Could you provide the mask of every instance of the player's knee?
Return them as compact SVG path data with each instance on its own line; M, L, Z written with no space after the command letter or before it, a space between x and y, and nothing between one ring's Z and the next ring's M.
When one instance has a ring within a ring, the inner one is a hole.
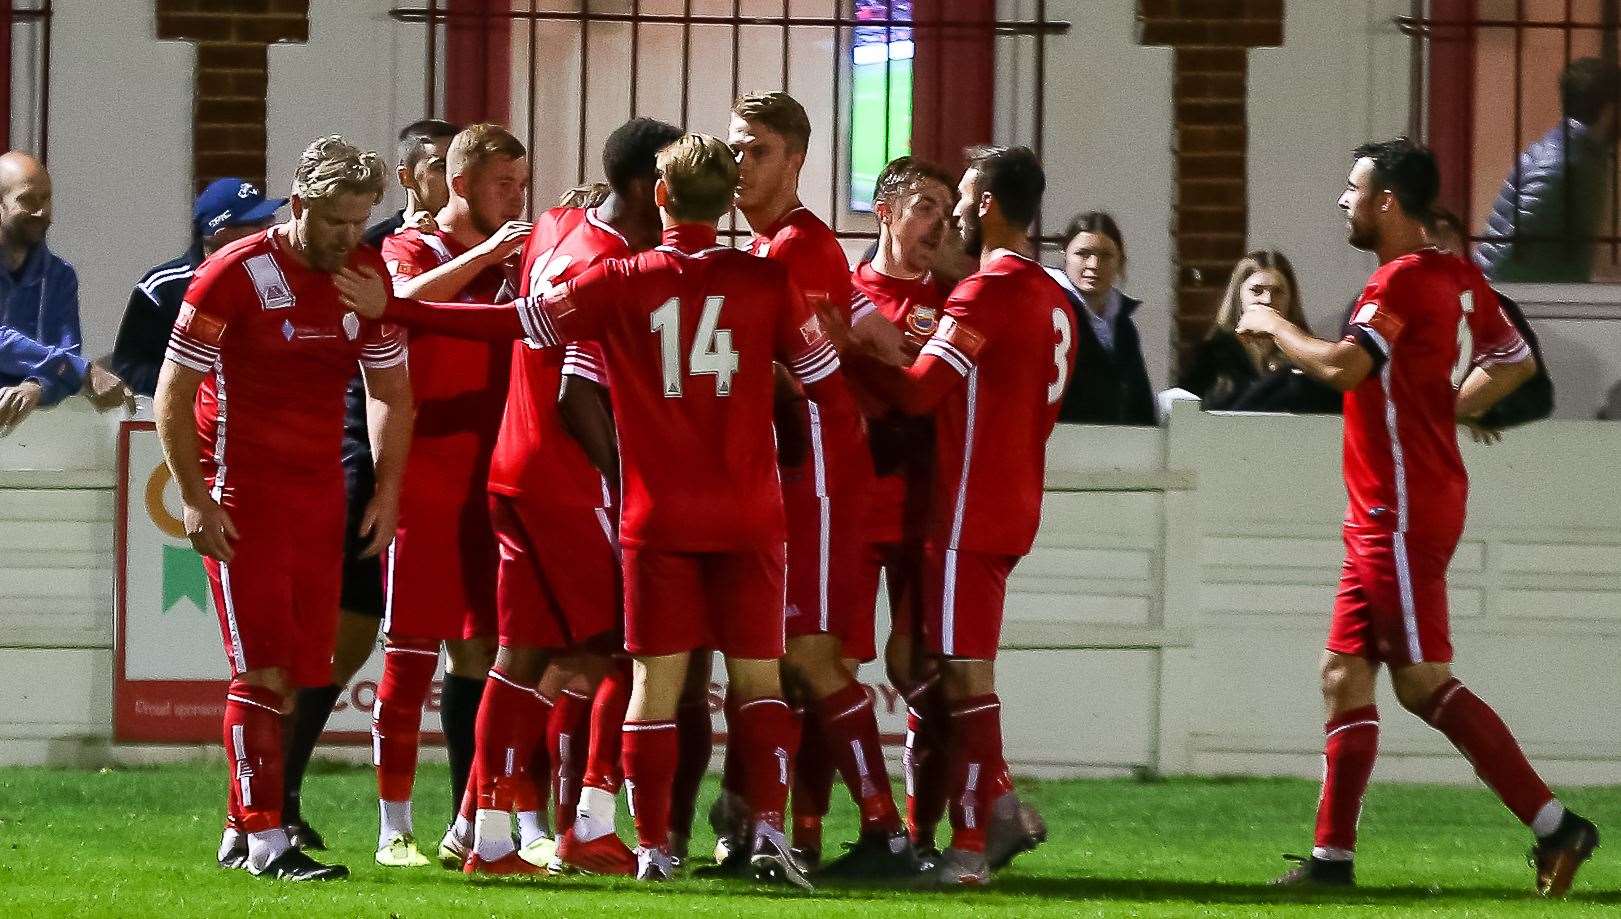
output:
M940 670L943 690L948 699L959 700L995 693L994 662L989 660L949 659L942 662Z
M245 671L234 677L233 682L265 689L279 696L281 713L286 714L291 712L294 695L294 687L285 669L276 667L269 667Z
M547 654L538 648L503 646L497 651L493 665L513 681L525 686L536 686L540 681L547 664Z
M764 698L777 698L782 696L782 684L778 662L774 660L728 659L727 666L731 692L741 702Z
M484 676L493 665L495 654L494 643L487 638L480 637L455 641L446 642L447 652L446 672L461 677L477 679Z
M1431 702L1439 688L1451 678L1450 668L1443 664L1417 664L1392 671L1392 684L1399 702L1405 709L1422 718L1427 717L1431 707Z

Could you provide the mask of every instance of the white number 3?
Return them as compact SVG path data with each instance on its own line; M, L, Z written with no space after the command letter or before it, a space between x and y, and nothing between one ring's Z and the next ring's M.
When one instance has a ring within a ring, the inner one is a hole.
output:
M1058 403L1064 394L1070 369L1067 358L1070 347L1073 341L1073 325L1068 313L1061 308L1055 307L1051 315L1054 332L1057 336L1053 356L1055 368L1055 378L1049 385L1047 392L1047 401L1049 405Z

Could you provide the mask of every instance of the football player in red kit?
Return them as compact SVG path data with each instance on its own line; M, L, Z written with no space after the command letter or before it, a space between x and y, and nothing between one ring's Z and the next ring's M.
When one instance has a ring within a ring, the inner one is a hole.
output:
M674 718L693 650L714 648L724 653L737 702L729 727L740 758L748 809L755 819L749 863L757 879L810 885L782 830L788 775L798 731L781 693L779 662L784 650L785 528L771 424L776 361L788 367L809 395L832 410L853 411L834 349L783 268L717 244L715 223L731 208L738 168L731 149L716 138L688 134L659 153L656 194L665 227L662 246L633 258L605 261L540 301L528 297L504 308L407 302L390 316L411 326L482 337L521 336L545 347L576 339L597 340L604 351L621 454L626 650L636 659L635 682L624 728L624 767L638 834L638 877L652 882L673 876L668 819L677 754ZM373 280L351 272L343 280L349 301L364 315L381 316L389 301Z
M1469 760L1482 779L1533 833L1537 890L1546 896L1562 896L1599 841L1596 827L1554 798L1498 715L1451 674L1446 571L1464 526L1468 481L1456 440L1456 425L1470 423L1535 373L1535 360L1478 269L1429 245L1425 227L1439 187L1439 171L1429 150L1402 138L1359 147L1339 206L1346 212L1350 245L1377 254L1380 264L1355 305L1346 337L1333 342L1313 338L1268 308L1248 311L1237 328L1241 335L1271 339L1296 367L1345 393L1344 474L1349 500L1343 532L1346 555L1321 668L1326 709L1325 772L1312 855L1277 881L1289 885L1351 885L1358 816L1376 756L1379 720L1373 697L1379 667L1387 664L1398 701L1447 737Z
M928 656L916 653L919 644L917 606L921 597L918 580L932 466L933 432L929 418L901 414L856 386L857 397L868 417L869 440L878 478L867 511L859 566L860 603L875 607L880 573L886 582L892 624L884 655L888 677L907 701L909 724L902 762L907 792L907 829L916 849L926 858L934 847L934 828L945 811L945 719L940 711L944 701ZM853 277L852 319L860 324L867 312L875 312L904 334L904 348L913 356L937 329L948 291L931 270L948 238L948 223L954 204L954 178L930 163L906 155L889 163L877 178L873 202L880 235L871 260L858 265ZM858 340L849 352L850 362L859 363L869 342ZM851 370L852 383L859 384L859 373ZM921 713L934 709L932 719Z
M411 398L404 342L385 326L358 316L341 304L332 275L347 264L380 275L385 269L375 251L359 245L368 217L383 192L382 161L330 135L309 145L295 170L290 220L225 247L201 264L187 291L157 387L154 412L168 467L181 491L185 531L205 560L232 675L225 708L224 745L232 770L227 831L219 853L222 866L247 868L256 875L302 880L347 876L345 867L321 865L290 844L282 822L283 722L296 690L330 682L343 560L345 485L339 460L346 386L359 362L370 400L377 487L360 526L374 556L392 539L411 428Z
M448 649L447 679L481 680L490 667L495 626L495 578L497 555L485 495L490 459L507 394L508 347L429 334L412 334L410 370L418 410L402 494L398 532L385 560L384 668L373 711L373 747L380 802L380 827L376 861L386 867L422 867L430 863L414 841L411 808L421 718L442 644ZM451 196L431 229L406 228L385 238L381 251L399 295L466 302L500 303L517 294L509 262L530 228L520 220L527 186L527 161L523 144L498 124L475 124L455 135L446 158ZM447 743L452 735L450 721L469 712L445 713Z
M860 412L832 409L806 400L786 386L796 427L805 432L806 454L783 466L781 474L788 533L787 653L783 663L789 689L800 704L801 740L793 796L793 844L812 866L820 860L822 819L827 810L834 770L841 774L862 816L858 844L827 869L833 876L896 876L912 874L916 863L892 795L870 695L853 673L856 664L875 658L871 603L862 602L860 574L864 517L874 477ZM783 92L744 95L733 107L729 140L739 157L740 177L737 205L755 232L748 251L782 264L808 301L838 312L849 324L885 323L876 313L850 320L851 281L848 260L833 231L799 202L798 185L812 130L803 106ZM711 816L719 838L717 861L739 863L744 854L735 799L723 794ZM737 750L732 750L726 786L735 795Z
M605 874L633 874L637 860L614 833L615 796L621 780L618 742L630 685L616 669L603 679L622 640L616 510L611 492L618 484L616 452L600 351L593 342L540 350L519 342L512 347L512 380L489 479L491 513L501 550L498 586L499 647L479 715L475 850L467 860L472 872L500 870L498 864L531 874L514 860L509 813L527 793L541 801L548 775L529 773L530 762L549 764L556 801L557 860L564 866ZM612 190L598 207L557 207L538 217L523 252L523 295L543 296L605 259L628 256L658 243L660 224L653 194L657 152L682 134L673 126L644 117L624 124L607 138L602 161ZM524 853L524 862L545 864L552 861ZM604 682L596 714L591 695ZM533 756L543 742L547 755Z
M989 882L992 866L1041 841L1045 830L1013 793L1002 751L1000 707L993 675L1009 573L1031 547L1040 517L1047 443L1075 357L1075 315L1064 293L1035 260L1029 228L1038 210L1045 183L1042 167L1028 148L983 147L971 150L955 213L966 249L979 255L981 269L957 285L946 304L945 315L911 367L902 372L879 368L862 376L865 383L907 414L934 413L935 463L921 574L924 651L939 658L943 692L950 705L949 749L952 843L931 870L938 884L976 886Z

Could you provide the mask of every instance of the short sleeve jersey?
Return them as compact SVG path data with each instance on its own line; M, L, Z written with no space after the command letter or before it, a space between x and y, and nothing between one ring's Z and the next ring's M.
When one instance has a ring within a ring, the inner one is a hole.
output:
M849 319L853 289L848 259L833 230L804 206L791 210L750 241L749 253L781 263L814 311L817 302L826 302ZM784 488L815 487L821 495L868 487L871 470L863 422L857 413L831 413L807 404L802 421L810 435L813 456L808 464L811 475L784 475ZM819 466L828 470L824 481L818 482L815 472Z
M621 542L684 551L734 551L783 542L785 533L773 430L774 361L783 363L807 386L835 374L839 359L816 319L781 267L718 244L712 227L685 225L666 230L663 245L630 258L603 261L537 305L519 311L532 339L543 344L584 338L601 343L619 439L623 485Z
M879 476L870 500L868 538L876 542L900 541L910 529L909 511L927 502L907 500L914 490L914 480L928 475L933 448L932 427L927 419L908 418L876 407L882 404L875 396L867 396L854 375L849 380L868 416L869 433L875 457L880 450L900 453L884 466L894 471ZM935 333L941 317L946 293L930 274L916 279L895 278L877 271L870 262L863 262L853 274L852 321L857 322L873 311L897 327L914 346L920 347Z
M409 333L410 373L416 413L406 480L406 488L471 487L482 494L506 396L509 368L508 345L422 333ZM464 254L468 248L440 229L425 233L413 227L401 230L383 238L381 253L396 285L433 270ZM491 304L513 299L517 288L500 267L486 269L465 286L456 301Z
M921 352L943 361L965 377L965 385L953 389L936 409L935 471L928 542L936 547L1012 556L1028 554L1039 523L1045 476L1046 443L1055 423L1063 393L1075 365L1076 317L1067 296L1037 262L1005 250L982 269L959 284L946 302L944 318Z
M296 478L339 477L345 389L357 367L388 368L406 362L404 339L395 328L363 319L342 305L330 275L309 267L284 248L284 242L273 228L238 241L217 251L200 265L188 288L170 340L167 359L207 375L199 389L195 410L205 473L219 494L231 489ZM347 260L348 267L384 274L384 265L375 250L358 246Z
M1494 293L1474 265L1434 249L1424 249L1384 263L1371 277L1353 309L1348 334L1366 348L1375 361L1375 371L1345 396L1343 468L1349 499L1346 527L1422 534L1442 539L1456 539L1463 527L1467 496L1467 477L1456 440L1456 391L1472 366L1523 360L1531 354L1528 346L1504 314Z
M511 379L505 411L490 472L489 490L559 507L600 507L610 504L606 483L580 446L565 428L557 405L563 375L575 375L601 384L606 382L598 347L590 341L572 344L566 349L538 348L523 340L512 348ZM522 253L521 293L542 297L604 259L629 256L632 252L626 240L592 210L556 207L537 219Z

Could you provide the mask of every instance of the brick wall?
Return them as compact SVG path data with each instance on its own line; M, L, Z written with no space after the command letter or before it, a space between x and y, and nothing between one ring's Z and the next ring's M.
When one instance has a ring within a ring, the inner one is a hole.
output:
M1247 76L1248 48L1281 45L1283 37L1284 0L1139 0L1139 43L1173 46L1174 152L1173 251L1176 297L1175 345L1180 360L1203 338L1215 313L1232 266L1245 253L1247 240Z
M263 185L266 171L266 99L269 43L307 41L309 0L156 0L157 38L190 41L197 45L194 81L192 164L195 189L200 190L209 180L234 175Z

